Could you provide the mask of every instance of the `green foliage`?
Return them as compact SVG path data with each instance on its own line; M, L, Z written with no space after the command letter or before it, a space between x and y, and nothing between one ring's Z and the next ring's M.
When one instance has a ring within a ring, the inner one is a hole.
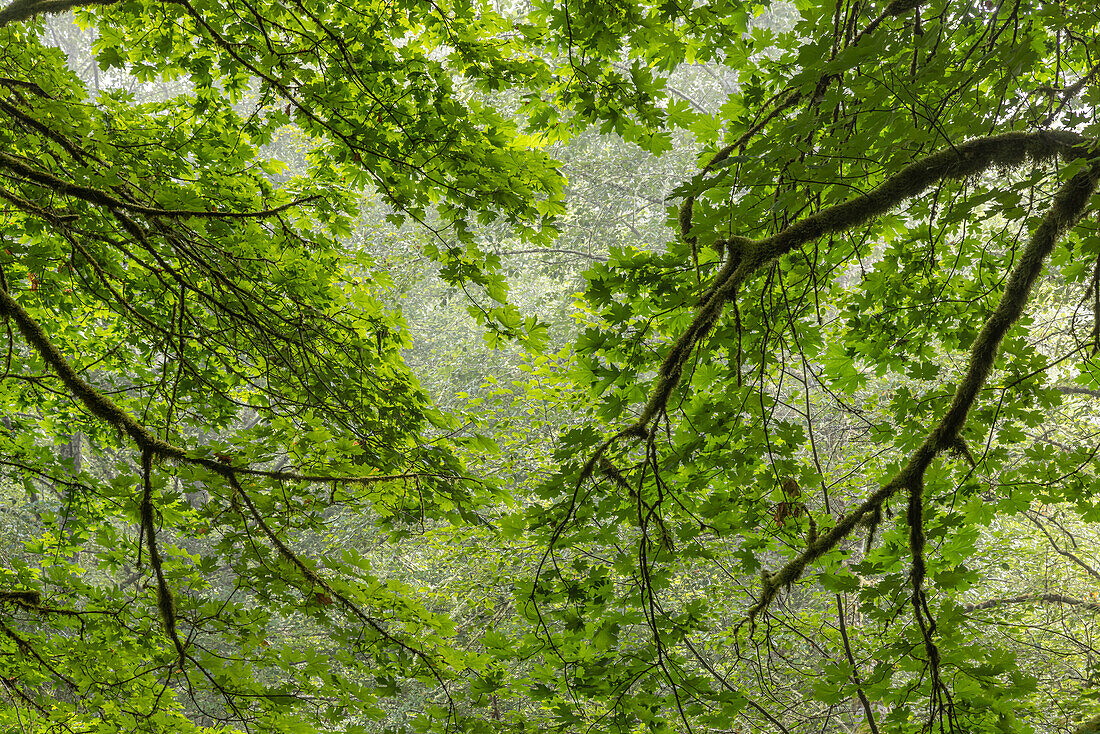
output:
M1095 542L1100 249L1092 208L1097 181L1097 11L1093 2L949 3L540 2L520 13L481 3L14 2L0 11L0 313L5 320L0 457L13 540L0 549L0 726L21 731L680 731L1019 731L1064 729L1094 707L1091 626ZM397 302L422 276L424 256L485 335L513 376L483 381L485 362L443 339L480 333L461 321L414 345ZM533 291L570 292L577 271L511 259L530 250L588 259L571 350L547 326L562 310ZM588 179L630 182L644 214L623 216ZM93 68L47 43L67 33L92 39ZM660 209L671 191L675 234L661 247ZM79 30L47 24L46 13L75 8ZM441 399L433 405L404 360L409 356Z
M987 626L1005 611L974 613L973 605L994 599L988 609L1056 603L1025 575L988 584L987 527L1006 528L1034 554L1050 539L1056 554L1081 531L1045 536L1051 509L1077 505L1095 481L1095 412L1080 404L1081 423L1051 423L1052 411L1075 409L1073 380L1091 386L1094 313L1085 306L1066 318L1067 301L1091 304L1095 255L1079 245L1093 236L1086 213L1095 184L1092 43L1077 33L1097 27L1094 9L1027 5L962 6L935 2L889 6L798 5L798 21L788 32L766 15L715 42L710 24L662 23L681 40L668 57L690 59L693 43L736 59L737 88L714 117L667 109L711 148L698 174L678 188L680 239L659 252L624 249L590 271L585 297L594 321L580 335L578 378L598 395L596 415L611 426L601 435L567 433L562 456L576 457L539 491L556 505L542 525L548 555L530 592L534 627L559 658L546 677L564 680L555 702L559 725L614 732L648 728L730 728L732 721L779 731L821 730L873 717L879 730L1022 730L1045 717L1044 672L1027 647ZM615 65L615 47L643 59L648 50L620 27L559 4L556 16L571 23L575 69L600 57ZM592 653L581 642L603 623L617 626L620 641L605 664L622 675L594 694L573 671ZM573 620L579 563L600 556L619 583L596 605L585 599L584 630ZM632 2L623 16L641 28L666 7ZM728 22L745 17L723 6Z
M1 456L6 477L35 503L30 540L3 562L2 678L7 682L3 726L38 731L182 731L224 725L275 731L310 730L353 715L361 723L388 715L375 702L410 684L436 688L468 665L447 641L453 627L397 579L382 579L361 554L313 553L313 538L341 513L395 532L438 517L462 523L487 496L430 432L451 424L430 406L401 357L409 341L399 314L384 306L385 281L375 282L369 257L350 261L340 239L350 234L359 206L356 192L369 185L387 197L393 218L438 216L437 237L467 244L460 268L457 245L434 250L450 278L498 287L470 235L470 221L502 217L537 241L544 216L535 200L554 200L560 187L545 155L525 149L511 120L469 98L465 85L492 86L537 73L541 65L487 39L501 30L499 17L467 7L346 9L126 4L80 10L80 24L93 29L99 70L122 69L139 80L182 79L184 90L149 100L122 89L97 89L68 69L64 55L43 43L41 17L3 24L2 143L3 252L0 267L7 331ZM293 122L305 137L304 169L294 176L260 154ZM441 722L454 717L454 702L444 689ZM58 442L76 443L76 455L60 456Z

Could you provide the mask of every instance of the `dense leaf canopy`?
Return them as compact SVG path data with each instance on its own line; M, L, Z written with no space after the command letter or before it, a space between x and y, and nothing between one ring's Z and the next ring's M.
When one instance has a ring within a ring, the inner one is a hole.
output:
M529 8L459 2L262 3L239 0L16 0L0 11L0 313L4 318L0 451L9 540L0 552L0 726L15 731L387 730L524 731L1056 731L1086 714L1095 696L1097 541L1100 252L1094 193L1100 180L1100 11L1091 0L993 2L537 2ZM394 294L414 268L430 268L462 296L493 343L527 348L522 377L440 411L405 363L415 348ZM553 240L559 229L604 205L577 182L601 177L592 130L630 145L639 181L655 156L698 155L697 170L656 193L632 190L647 207L669 205L669 230L624 225L604 252ZM550 352L547 325L510 302L502 251L586 257L574 347ZM90 66L58 34L73 33Z

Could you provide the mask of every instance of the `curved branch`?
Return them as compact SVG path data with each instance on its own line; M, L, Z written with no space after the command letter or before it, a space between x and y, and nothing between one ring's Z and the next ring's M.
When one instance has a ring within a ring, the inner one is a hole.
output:
M93 204L109 208L130 211L146 215L177 219L190 217L208 219L241 219L270 217L289 209L318 200L319 196L313 195L265 210L250 212L223 212L211 210L176 210L145 206L132 202L127 202L98 189L65 181L46 172L34 169L13 156L0 152L0 165L24 177L34 183L62 195L72 196Z
M1100 603L1087 601L1060 594L1051 593L1037 594L1027 594L1010 597L990 599L982 602L964 605L962 609L967 612L979 611L1003 606L1034 603L1049 604L1059 604L1078 607L1091 612L1100 612Z
M381 638L420 659L426 665L432 676L442 687L449 701L451 697L447 689L443 674L429 652L406 643L386 630L381 623L370 616L357 604L345 594L336 589L307 565L274 531L243 488L235 474L228 474L226 477L236 497L243 503L252 517L268 540L285 560L297 569L302 576L313 586L323 589L328 596L336 600L356 618L376 632Z
M276 480L318 483L341 482L366 485L382 482L425 477L455 479L468 479L449 475L412 472L399 474L348 476L303 474L290 471L272 471L243 466L235 466L213 459L191 454L185 449L161 439L80 376L60 351L49 339L44 330L8 292L0 287L0 316L11 319L25 339L61 379L72 396L82 404L94 415L122 433L130 437L141 451L151 450L154 458L169 459L203 467L221 476L248 475Z
M193 455L155 435L132 416L80 377L39 325L6 290L0 288L0 316L10 319L31 346L59 376L72 396L96 416L130 438L142 452L143 494L140 508L141 526L157 581L158 604L164 625L179 654L179 665L189 658L175 629L175 603L161 568L161 559L156 542L151 482L151 467L154 459L165 458L206 468L225 479L269 540L286 560L295 566L305 578L339 601L359 620L376 631L382 638L417 656L428 666L432 675L440 684L444 684L443 673L429 653L411 646L394 636L345 595L334 589L314 572L274 532L240 484L239 475L310 482L341 482L367 484L392 480L436 475L410 473L394 475L349 477L301 474L234 466L217 460Z
M96 5L115 5L119 0L15 0L0 11L0 29L9 23L23 21L42 14L59 14L80 7Z
M5 289L0 288L0 315L14 321L17 328L29 344L57 374L73 396L93 414L132 439L141 451L151 450L157 458L186 459L187 455L184 450L161 439L143 426L128 413L80 377L54 344L50 341L44 330ZM218 463L211 460L206 463L216 470Z
M1045 536L1053 550L1059 555L1068 559L1078 566L1095 579L1100 580L1100 571L1098 571L1074 553L1061 547L1043 524L1036 518L1034 513L1025 511L1024 516L1032 522L1041 532Z
M744 147L750 140L779 115L809 96L800 91L788 88L772 96L763 106L775 103L774 107L740 136L735 142L718 151L700 172L704 175L730 156L736 150ZM924 0L892 0L885 10L852 40L851 46L854 46L874 32L886 18L900 16L923 5ZM696 238L690 235L695 197L690 195L685 198L679 212L679 223L681 236L684 241L694 246ZM823 92L830 80L838 79L836 75L823 74L818 80L813 97L818 98Z
M0 633L9 638L14 642L22 654L35 659L41 666L66 684L68 688L74 691L80 690L80 686L73 680L59 671L48 659L41 654L27 641L20 636L2 621L0 621Z
M721 149L710 159L700 173L704 175L730 156L735 151L745 145L770 122L803 98L800 92L794 91L788 91L775 98L778 103L765 117L753 125L733 143ZM689 233L692 225L695 195L688 195L680 207L678 218L681 239L693 245L697 239Z
M928 156L909 165L868 193L822 210L794 223L772 236L757 240L735 236L724 242L730 256L718 273L691 323L670 350L659 371L657 382L636 424L643 429L664 409L672 392L679 383L682 369L696 346L708 333L739 286L755 273L779 257L828 234L852 229L894 209L941 181L977 175L997 166L1015 167L1029 160L1037 162L1083 155L1081 148L1092 140L1070 131L1042 131L1033 133L1014 132L972 140Z
M650 425L665 411L671 395L680 382L683 368L700 342L706 337L742 283L774 260L827 234L852 229L892 210L941 181L977 175L997 166L1017 166L1029 160L1038 162L1085 155L1085 146L1095 141L1070 131L1043 131L1032 133L1014 132L972 140L922 158L899 171L870 192L825 209L797 221L772 236L757 240L736 236L725 241L728 256L689 324L666 354L647 402L636 421L605 441L586 462L578 478L578 486L590 477L600 457L621 438L643 439L650 434ZM1013 286L1014 279L1024 263L1040 267L1049 249L1045 249L1037 262L1026 259L1033 247L1050 247L1068 226L1061 202L1069 191L1088 185L1078 178L1093 175L1089 168L1062 190L1006 287L1002 302L973 346L981 351L982 370L969 376L960 389L942 424L947 426L928 447L918 449L910 463L897 476L806 549L807 559L797 568L781 575L789 580L778 582L778 589L798 578L805 567L849 534L864 515L875 511L900 488L912 486L938 451L954 443L979 386L984 383L1003 334L1020 313L1037 271ZM764 607L775 594L767 592ZM731 147L715 156L728 155ZM1080 218L1083 207L1072 219ZM1023 287L1022 296L1014 291Z
M764 573L761 597L747 614L750 620L766 609L784 587L793 584L810 564L838 545L867 514L880 510L884 502L904 487L915 495L921 491L925 471L934 458L942 451L960 446L962 429L970 410L992 369L1001 343L1010 328L1022 314L1033 285L1043 268L1046 259L1063 234L1083 216L1100 177L1100 165L1094 163L1078 172L1056 194L1053 204L1036 229L1008 278L1000 301L973 342L967 370L947 411L902 469L886 484L788 563L774 574ZM919 527L911 527L913 552L921 550L923 535ZM920 516L910 516L911 525L919 524ZM914 559L914 565L922 564L919 554Z

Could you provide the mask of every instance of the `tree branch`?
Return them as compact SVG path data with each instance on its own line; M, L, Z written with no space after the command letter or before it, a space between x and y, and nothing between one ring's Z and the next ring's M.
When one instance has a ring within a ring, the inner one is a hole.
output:
M150 562L156 578L158 607L165 630L174 645L178 655L177 665L182 670L186 656L185 648L178 635L175 598L167 583L162 567L162 560L156 540L156 531L152 498L152 471L153 451L145 448L142 452L142 463L143 493L140 507L141 527L149 553Z
M749 277L776 259L824 235L852 229L892 210L943 180L964 178L982 173L996 166L1017 166L1029 160L1037 162L1080 155L1075 149L1091 141L1075 133L1066 131L1044 131L1033 133L1011 133L976 139L930 155L909 165L870 192L820 211L794 223L772 236L757 240L735 236L725 242L729 254L725 265L719 270L694 319L670 350L659 371L657 382L636 424L643 429L664 409L672 392L679 383L682 368L699 342L706 336L721 314L725 304Z
M603 443L588 460L579 476L579 483L591 476L598 459L617 441L625 436L638 441L649 436L650 426L667 408L668 400L680 382L683 368L700 342L706 337L742 283L778 258L825 235L854 228L892 210L943 180L964 178L979 174L997 166L1018 166L1029 160L1037 162L1082 156L1091 140L1071 131L1043 131L1032 133L1014 132L972 140L928 156L909 165L871 191L798 220L772 236L757 240L735 235L724 242L728 255L690 323L666 354L647 402L636 421ZM983 352L973 366L985 365L981 372L974 372L956 395L956 399L944 420L949 429L936 438L954 441L979 385L984 382L992 365L983 360L992 358L1006 329L1018 316L1023 303L1003 300L974 345ZM846 536L865 513L871 512L916 476L903 469L895 478L829 532L817 541ZM1066 214L1056 203L1036 233L1031 245L1038 248L1053 247L1050 235L1060 236L1066 226L1062 218ZM1090 168L1085 179L1077 177L1058 196L1085 186L1093 173ZM926 466L938 449L924 457L921 448L914 456L913 468ZM1036 273L1027 278L1022 295L1025 302Z
M0 29L9 23L23 21L42 14L59 14L80 7L99 5L105 6L115 4L119 0L15 0L0 11Z
M1025 512L1024 516L1032 522L1042 533L1047 539L1053 550L1059 555L1068 559L1074 563L1095 579L1100 580L1100 573L1094 568L1072 552L1061 547L1043 524L1035 517L1034 513L1029 512ZM1071 542L1077 547L1071 535L1070 536Z
M432 676L442 687L449 701L451 697L447 689L442 672L429 652L413 646L394 636L345 594L336 589L307 565L272 529L240 483L235 474L227 474L226 477L236 497L242 502L263 533L286 561L298 569L299 573L313 586L321 589L332 598L336 600L357 619L372 629L382 638L420 659L428 668Z
M276 480L321 483L338 482L367 485L381 482L426 477L454 479L467 479L448 475L417 473L354 476L310 475L284 471L272 471L224 463L215 459L198 456L157 436L110 399L79 376L74 368L49 339L41 325L36 322L8 292L0 288L0 317L11 319L25 339L62 381L72 397L85 406L88 411L131 439L142 452L151 450L154 458L168 459L203 467L216 474L228 478L237 475L248 475Z
M1002 598L996 598L977 603L967 604L962 607L964 611L970 612L996 608L1002 606L1033 603L1054 604L1061 604L1071 606L1078 606L1088 611L1095 612L1100 612L1100 603L1092 602L1054 593L1034 593Z
M1054 387L1057 391L1063 394L1073 394L1084 395L1092 397L1100 397L1100 390L1098 390L1076 386L1068 386L1060 385Z
M856 686L857 694L865 713L865 719L872 734L880 734L876 723L871 705L863 689L856 662L853 655L848 635L841 595L838 592L835 596L839 628L846 657L852 669L851 680Z
M553 248L540 248L536 249L512 250L500 251L493 253L499 256L506 256L530 254L562 254L573 255L600 262L606 262L609 257L602 255L596 255L573 249Z
M63 180L43 171L34 169L13 156L0 152L0 166L10 170L38 185L47 188L60 195L71 196L99 206L134 212L145 215L177 219L192 217L207 219L238 219L271 217L288 209L318 200L320 196L314 195L302 198L270 209L250 212L223 212L211 210L176 210L145 206L132 202L124 201L101 190Z
M912 493L921 492L925 470L937 454L958 444L969 411L992 369L1001 343L1009 329L1022 314L1035 281L1042 270L1046 259L1063 234L1083 216L1100 175L1100 165L1094 164L1076 173L1056 194L1053 204L1036 229L1008 278L1000 302L987 320L973 343L966 373L961 381L949 408L902 469L880 489L774 574L763 572L761 597L748 613L749 621L766 609L782 589L794 583L802 574L807 566L837 546L841 540L851 533L864 516L880 509L885 501L905 487ZM911 524L921 521L918 517L909 519Z
M1068 104L1079 95L1084 88L1095 79L1100 72L1100 63L1094 65L1090 70L1075 83L1065 90L1058 106L1048 114L1040 124L1044 126L1051 124L1061 113Z

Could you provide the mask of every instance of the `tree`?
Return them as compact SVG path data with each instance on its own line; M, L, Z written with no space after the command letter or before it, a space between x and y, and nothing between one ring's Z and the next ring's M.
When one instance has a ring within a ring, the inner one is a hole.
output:
M530 511L530 530L545 528L546 556L528 595L539 607L533 618L553 664L544 679L566 681L547 698L559 724L606 732L632 729L729 730L737 721L784 732L865 726L871 731L972 731L1058 725L1053 706L1070 717L1092 694L1047 674L1012 629L1036 623L1053 635L1044 605L1063 605L1075 635L1088 624L1073 612L1093 613L1079 596L1053 594L1024 573L996 581L999 564L1020 564L1049 540L1069 564L1079 521L1095 518L1095 410L1082 401L1096 395L1098 242L1091 217L1096 183L1096 9L1075 4L894 2L796 5L801 18L788 34L748 19L743 4L707 3L672 12L665 4L619 3L621 25L571 3L554 6L559 24L569 24L575 69L619 64L619 48L662 69L681 61L723 61L737 70L737 86L716 120L672 97L663 114L696 129L709 149L699 173L680 187L679 238L660 253L620 251L590 273L586 298L597 320L579 337L589 381L600 400L589 430L569 433L561 472L543 491L558 500L552 523L540 507ZM988 543L1007 535L1028 554L1007 559ZM1076 410L1085 423L1047 424L1056 407ZM1067 535L1056 537L1037 513L1056 509ZM1069 577L1078 590L1094 567L1080 557ZM1044 535L1012 518L1033 518Z
M467 3L15 2L2 9L0 195L5 199L0 308L8 326L0 461L39 503L40 537L4 553L0 645L6 726L43 730L184 730L224 724L259 730L378 727L393 696L419 699L419 729L641 731L994 730L1068 724L1046 714L1056 693L1069 718L1090 700L1089 646L1073 646L1059 665L1082 671L1077 690L1040 675L1053 656L1013 635L1016 624L1051 634L1046 608L1096 612L1086 593L1096 567L1075 543L1096 519L1095 429L1100 243L1091 217L1096 179L1096 8L1089 2L694 3L544 3L519 16ZM541 375L576 412L553 447L555 475L530 491L469 476L448 433L460 426L431 407L401 359L407 340L400 315L385 307L377 260L343 245L369 188L395 221L417 223L445 281L474 290L475 311L492 334L538 347L543 325L510 305L489 231L503 223L533 248L550 241L564 183L541 147L594 126L658 154L691 133L704 151L699 172L675 189L677 235L663 250L618 244L586 272L586 309L572 370L545 364ZM469 522L479 543L492 542L490 512L504 534L542 542L541 563L515 586L516 619L464 645L432 595L374 568L354 540ZM98 65L145 81L170 80L182 90L148 101L111 83L90 87L40 35L44 14L71 9L95 36ZM293 175L260 152L291 124L303 135L306 175ZM676 77L687 63L713 77L726 98L716 113ZM1044 588L1026 573L1047 549L1060 560ZM77 432L89 438L86 459L56 450ZM1061 632L1077 642L1089 620L1073 616ZM507 517L496 502L507 488L522 500Z
M0 583L3 725L39 731L178 731L222 724L273 730L326 721L359 723L385 713L371 703L404 685L438 687L471 664L443 640L451 624L397 580L383 580L356 549L325 548L326 525L341 511L393 532L441 518L472 518L485 493L432 431L451 426L428 403L400 357L408 342L399 314L382 306L383 284L372 259L343 248L366 186L385 199L391 218L419 220L435 237L427 247L453 280L479 284L503 300L503 281L485 268L469 223L504 218L533 243L559 198L548 156L519 144L515 124L469 94L541 71L497 37L502 18L467 6L358 7L14 2L0 11L3 136L0 177L4 222L0 307L6 324L2 456L6 477L39 498L36 536L6 550ZM74 8L95 39L97 87L67 68L65 55L42 40L43 14ZM294 174L261 153L293 122L306 142L306 170ZM167 95L138 95L111 82L120 76L176 82ZM90 439L84 461L63 458L55 447L77 431ZM440 721L454 720L457 704L443 688ZM497 325L516 334L521 322Z

